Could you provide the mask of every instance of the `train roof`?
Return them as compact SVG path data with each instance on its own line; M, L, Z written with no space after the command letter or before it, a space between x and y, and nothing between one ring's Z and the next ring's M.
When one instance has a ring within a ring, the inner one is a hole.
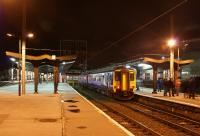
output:
M98 69L88 71L89 75L90 74L100 73L111 72L118 69L126 69L137 70L134 68L127 68L124 66L108 66L110 67L106 67Z

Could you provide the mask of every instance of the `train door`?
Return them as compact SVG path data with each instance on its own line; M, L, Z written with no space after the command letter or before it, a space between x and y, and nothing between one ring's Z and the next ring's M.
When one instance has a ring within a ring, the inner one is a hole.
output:
M121 76L122 76L121 81L121 85L122 89L121 87L122 91L126 91L129 90L129 72L126 70L125 70L121 72Z
M136 71L130 70L129 74L129 78L130 82L129 87L131 91L134 91L136 87L136 73L133 73Z

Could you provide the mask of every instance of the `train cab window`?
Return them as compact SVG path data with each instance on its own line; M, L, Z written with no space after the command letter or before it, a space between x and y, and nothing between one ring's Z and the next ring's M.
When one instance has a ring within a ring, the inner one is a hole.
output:
M120 81L121 79L121 72L117 72L119 71L115 72L115 81Z
M132 73L130 73L130 81L134 81L134 74Z

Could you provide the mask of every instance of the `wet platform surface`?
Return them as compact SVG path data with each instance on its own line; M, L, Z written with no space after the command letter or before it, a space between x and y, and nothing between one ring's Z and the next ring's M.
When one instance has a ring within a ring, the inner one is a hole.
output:
M140 90L138 91L136 91L136 93L142 95L150 97L154 97L159 99L163 99L165 100L174 102L183 104L196 107L200 108L200 97L199 95L195 97L195 99L184 98L184 94L183 93L179 93L179 96L176 96L176 94L173 98L173 96L169 97L170 96L164 96L164 92L162 89L162 92L157 92L157 94L154 94L152 93L153 89L151 88L140 87Z

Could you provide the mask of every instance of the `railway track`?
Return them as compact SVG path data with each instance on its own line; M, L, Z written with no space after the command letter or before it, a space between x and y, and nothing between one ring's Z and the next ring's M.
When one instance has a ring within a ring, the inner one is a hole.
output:
M120 105L122 109L124 108L131 110L133 112L144 115L147 118L151 118L155 121L159 122L159 123L169 127L177 134L175 135L185 135L200 136L200 123L196 121L179 116L156 109L136 102L122 102L113 100L106 97L106 101L110 101L105 103L103 101L99 101L95 96L95 100L91 95L84 93L84 95L94 102L99 104L102 105L103 105L103 107L107 109L106 112L113 112L111 113L116 114L119 116L123 117L126 122L128 122L129 126L123 125L127 123L119 123L128 128L137 126L140 130L141 128L143 129L142 132L149 132L142 135L166 135L161 133L159 133L154 129L150 129L150 127L144 123L133 118L133 115L127 114L122 111L122 110L120 112L119 108L115 108L117 103L119 105ZM120 121L116 120L119 122L123 122L124 121ZM81 93L83 93L82 90Z
M188 133L189 135L200 136L200 122L195 121L187 118L172 114L172 113L165 112L158 109L157 109L144 105L134 102L135 103L131 102L132 103L128 102L130 103L119 103L119 104L132 110L140 113L150 117L163 123L170 126L182 131Z
M104 103L99 101L95 99L90 95L87 93L80 91L79 92L90 100L96 105L99 107L100 106L103 111L112 115L113 118L114 116L114 119L122 125L126 127L126 128L130 128L133 132L134 129L134 133L136 130L138 134L142 136L163 136L150 128L141 123L127 115L122 112L119 111L113 108L112 108Z

